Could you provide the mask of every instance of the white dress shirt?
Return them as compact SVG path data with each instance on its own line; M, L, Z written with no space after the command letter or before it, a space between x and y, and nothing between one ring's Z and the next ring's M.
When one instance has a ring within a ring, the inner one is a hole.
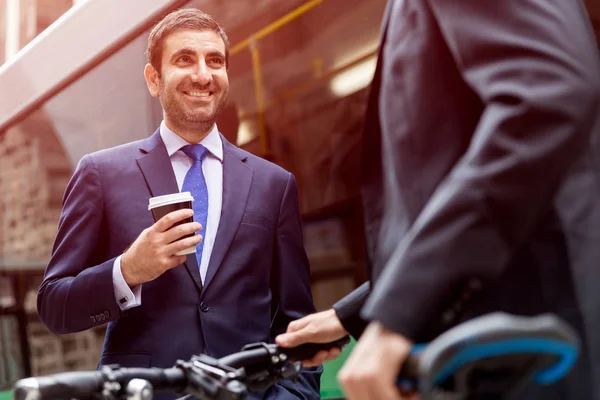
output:
M201 231L204 243L200 268L200 275L203 283L205 278L221 216L223 184L223 144L217 128L216 123L212 130L200 143L207 148L208 152L202 163L202 169L207 185L209 205L206 228ZM190 144L181 137L169 129L163 120L160 126L160 134L167 150L176 179L179 190L181 191L184 179L193 162L180 148ZM118 256L113 265L113 283L116 300L122 311L133 307L141 305L141 284L130 289L123 277L120 262L122 256Z

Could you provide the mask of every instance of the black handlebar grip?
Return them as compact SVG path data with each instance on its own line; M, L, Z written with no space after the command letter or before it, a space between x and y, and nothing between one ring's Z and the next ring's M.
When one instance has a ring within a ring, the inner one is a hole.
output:
M50 399L54 400L71 399L76 398L82 400L91 398L92 394L100 392L103 384L102 372L96 371L90 372L69 372L52 375L46 377L32 378L28 378L20 380L16 383L13 396L14 400L25 400L34 399L41 400Z
M290 360L295 361L300 361L310 359L316 355L319 351L324 350L329 350L333 348L342 348L347 345L350 341L350 336L346 336L342 338L328 343L306 343L296 347L291 348L287 348L279 347L279 351L287 355Z

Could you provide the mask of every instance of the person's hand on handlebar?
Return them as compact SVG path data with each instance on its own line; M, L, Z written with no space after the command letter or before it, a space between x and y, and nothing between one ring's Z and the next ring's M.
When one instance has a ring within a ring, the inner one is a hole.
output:
M295 347L305 343L326 343L340 339L348 334L343 327L334 310L331 309L326 311L313 314L292 322L288 325L287 332L276 337L276 343L282 347ZM303 360L302 364L306 367L316 366L326 361L332 360L338 357L341 353L341 349L337 348L333 348L327 351L319 351L314 357L309 360Z
M405 400L417 400L417 395L406 395L401 393L396 383L398 375L412 348L412 343L401 335L389 330L377 322L371 322L366 329L338 375L339 380L349 400L370 400L374 399Z

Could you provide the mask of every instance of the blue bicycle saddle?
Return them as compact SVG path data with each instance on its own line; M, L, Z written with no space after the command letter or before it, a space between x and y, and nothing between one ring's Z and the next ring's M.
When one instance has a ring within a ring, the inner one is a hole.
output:
M468 398L511 398L518 390L531 381L537 384L546 385L551 384L563 378L575 363L579 355L580 341L575 331L564 321L552 314L545 314L533 317L524 317L501 313L495 313L479 317L461 324L447 331L428 344L415 345L401 376L400 383L403 388L416 384L423 400L427 399L429 394L437 392L459 393L466 394Z

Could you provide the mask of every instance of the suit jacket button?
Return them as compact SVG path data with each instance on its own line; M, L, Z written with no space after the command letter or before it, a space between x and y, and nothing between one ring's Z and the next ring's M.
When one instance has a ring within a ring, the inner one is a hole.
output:
M209 307L206 303L202 302L200 304L200 308L202 312L206 312L205 313L209 311Z

